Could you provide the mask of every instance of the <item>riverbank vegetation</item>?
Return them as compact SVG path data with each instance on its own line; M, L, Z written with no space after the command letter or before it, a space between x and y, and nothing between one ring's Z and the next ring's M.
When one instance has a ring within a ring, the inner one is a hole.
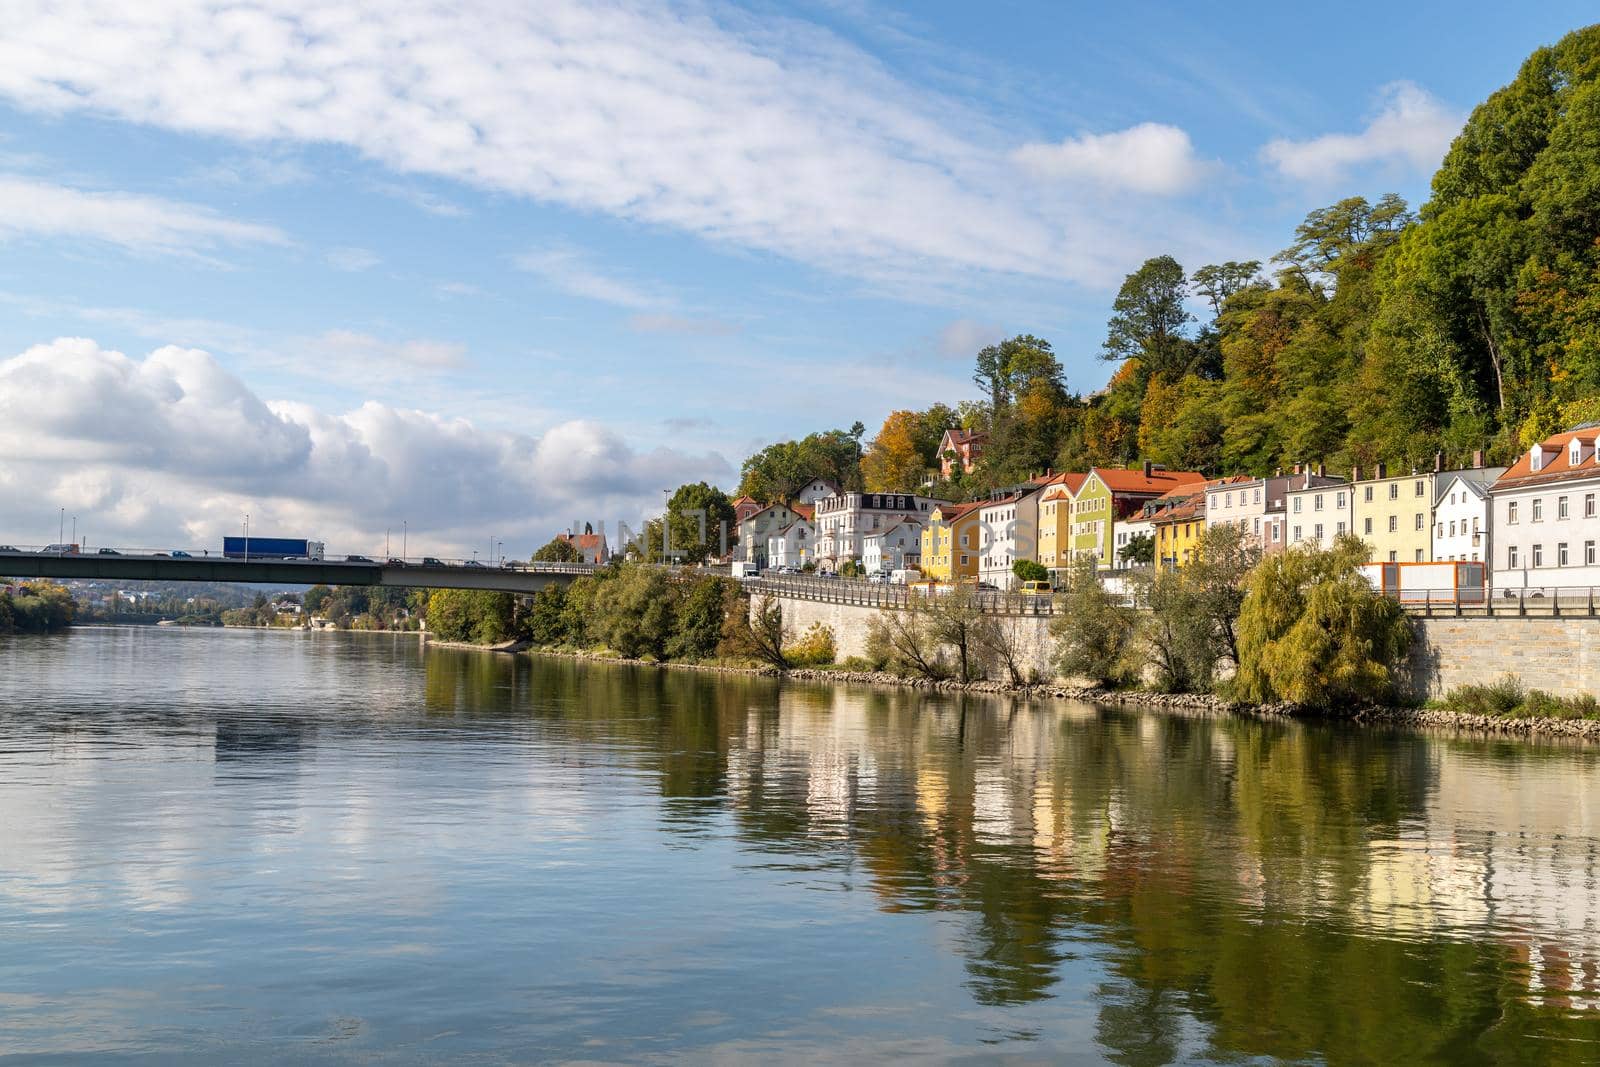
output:
M1517 675L1507 674L1493 683L1457 686L1441 699L1430 703L1431 707L1463 714L1510 719L1538 718L1600 720L1600 704L1592 694L1569 697L1558 696L1536 689L1528 690Z
M35 580L27 583L15 584L0 580L0 635L13 634L37 634L59 632L71 626L76 615L76 605L67 588L52 582Z

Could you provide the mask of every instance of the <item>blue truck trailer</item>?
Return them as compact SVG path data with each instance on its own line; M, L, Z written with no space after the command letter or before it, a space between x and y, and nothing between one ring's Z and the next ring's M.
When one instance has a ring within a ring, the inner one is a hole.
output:
M300 539L261 537L237 537L229 536L224 538L223 554L225 558L240 559L299 559L322 560L324 556L324 543Z

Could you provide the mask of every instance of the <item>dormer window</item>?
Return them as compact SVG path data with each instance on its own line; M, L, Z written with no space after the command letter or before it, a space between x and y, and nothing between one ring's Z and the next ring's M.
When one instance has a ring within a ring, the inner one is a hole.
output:
M1530 450L1530 470L1533 472L1538 472L1542 469L1544 458L1543 449L1541 445L1536 444Z
M1575 438L1570 442L1569 459L1569 466L1576 467L1581 463L1582 447L1580 440Z

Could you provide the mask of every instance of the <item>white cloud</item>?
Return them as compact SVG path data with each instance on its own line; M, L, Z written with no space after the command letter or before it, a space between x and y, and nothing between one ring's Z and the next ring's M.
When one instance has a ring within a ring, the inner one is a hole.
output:
M556 247L527 252L513 257L513 263L518 269L534 274L559 291L623 308L641 311L666 308L672 303L668 298L648 292L635 284L602 272L593 266L581 251L568 247Z
M342 552L380 551L385 527L409 520L413 550L464 554L493 532L516 554L525 554L574 519L636 522L664 487L690 480L727 478L732 472L721 456L633 450L610 428L588 421L565 422L538 436L484 430L469 421L371 402L338 414L301 404L265 402L202 350L166 346L135 360L85 339L66 337L0 362L0 454L11 457L0 471L0 511L12 526L0 535L12 543L39 540L55 506L67 507L100 543L189 547L213 545L249 511L253 528L317 537Z
M243 0L129 4L118 0L17 0L0 43L0 94L24 108L51 113L79 111L248 143L340 144L403 174L431 176L682 231L873 278L890 269L928 274L975 269L1102 282L1124 264L1107 265L1103 239L1115 226L1062 196L1015 197L1004 136L953 102L896 80L875 59L836 36L782 17L749 17L732 10L553 0L536 4L446 3L441 0Z
M1262 148L1261 157L1286 177L1309 182L1330 182L1340 180L1351 168L1371 163L1399 163L1415 171L1425 173L1437 167L1455 136L1459 133L1465 117L1414 83L1401 81L1382 87L1378 112L1359 134L1328 134L1306 140L1275 139Z
M1000 326L967 318L953 320L940 330L937 339L937 347L940 355L952 359L971 360L983 347L1002 341L1002 331Z
M330 250L326 255L327 262L336 269L349 272L361 272L379 264L382 260L377 254L367 249L352 247L342 247Z
M1208 168L1196 155L1189 134L1177 127L1155 123L1144 123L1125 130L1103 134L1089 134L1055 143L1032 143L1019 147L1012 155L1017 162L1040 177L1089 184L1117 191L1124 190L1170 196L1192 188Z
M22 236L69 237L103 241L140 253L201 255L224 245L263 244L286 245L289 239L276 227L229 219L203 207L127 193L87 191L24 177L0 175L0 238Z

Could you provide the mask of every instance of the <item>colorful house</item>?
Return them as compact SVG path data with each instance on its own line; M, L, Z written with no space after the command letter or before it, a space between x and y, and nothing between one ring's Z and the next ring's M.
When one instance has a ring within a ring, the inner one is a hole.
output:
M940 582L957 582L964 579L975 580L978 574L980 540L979 517L981 502L963 504L942 504L929 514L929 523L921 533L921 555L923 576Z
M1215 488L1229 486L1244 486L1254 481L1246 476L1237 476L1181 486L1146 504L1142 512L1153 527L1155 542L1155 564L1161 568L1181 568L1195 561L1207 520L1208 499Z
M958 428L945 431L938 447L938 452L942 477L948 479L956 474L971 471L981 459L987 441L988 433L981 431L973 431Z
M1064 473L1054 477L1039 501L1037 560L1048 569L1060 569L1068 566L1070 562L1069 544L1073 498L1087 476L1081 473Z
M1067 554L1074 559L1087 555L1097 560L1101 568L1113 567L1114 529L1117 523L1137 516L1146 504L1179 487L1204 482L1201 473L1169 471L1147 462L1141 468L1129 469L1094 468L1088 473L1073 500L1071 524Z

